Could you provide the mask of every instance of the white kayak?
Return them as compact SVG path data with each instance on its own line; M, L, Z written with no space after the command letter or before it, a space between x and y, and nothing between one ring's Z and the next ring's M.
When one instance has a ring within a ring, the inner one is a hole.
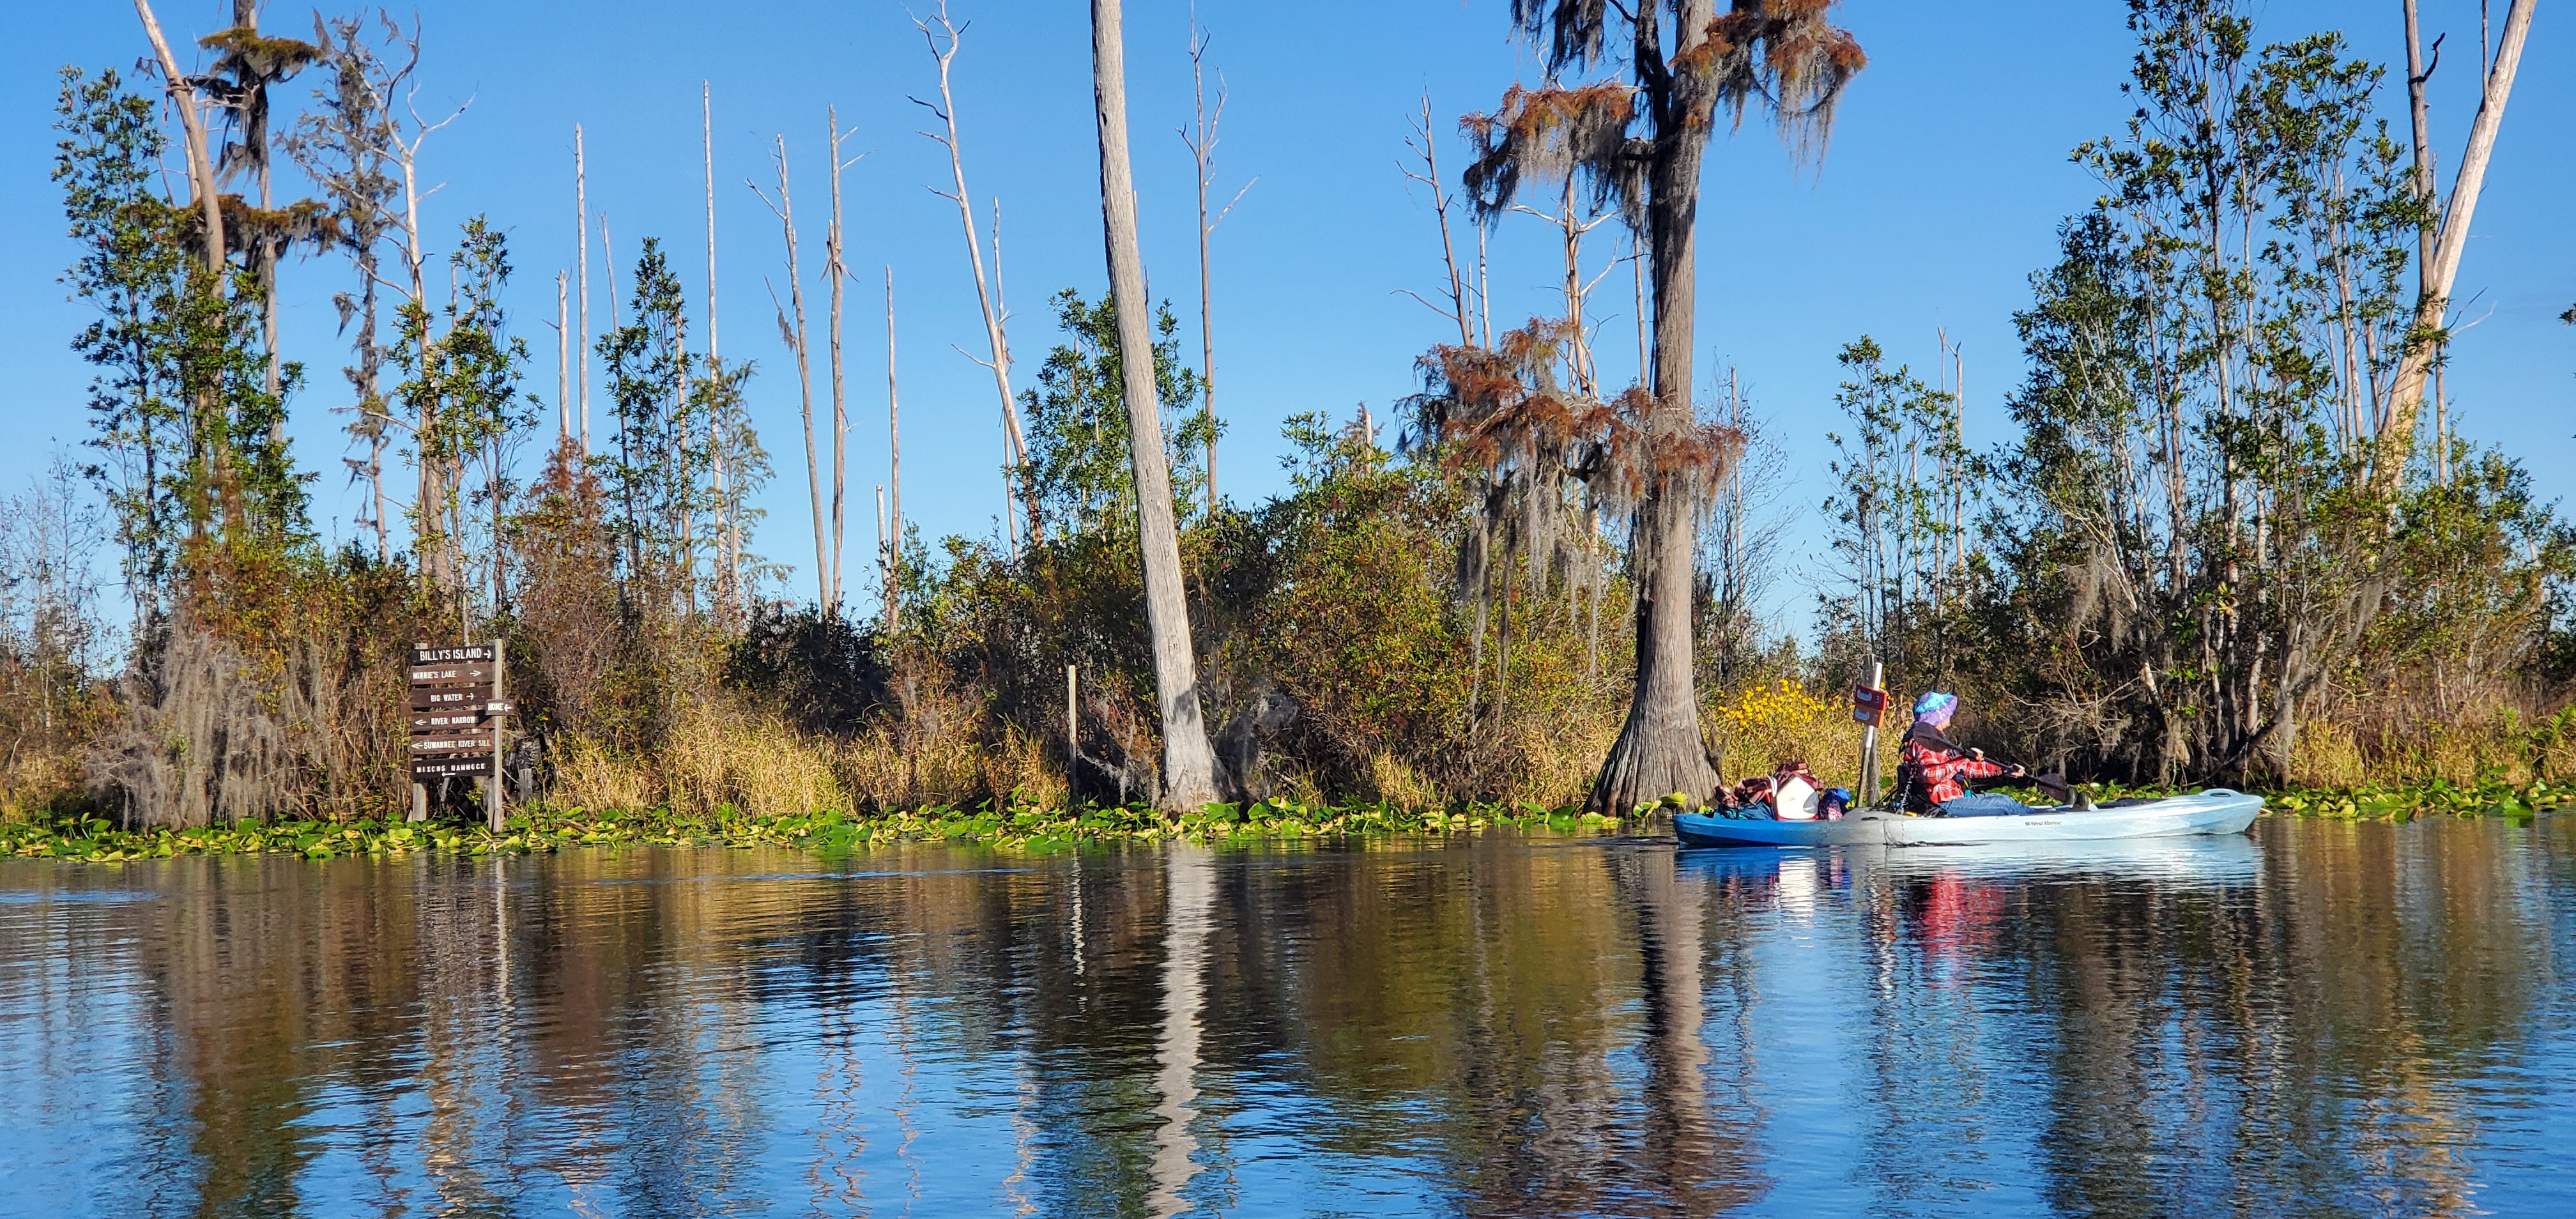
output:
M1838 820L1790 821L1676 814L1675 829L1684 847L1803 847L1849 845L1965 845L1999 843L2036 843L2238 834L2245 831L2262 811L2262 797L2224 789L2150 800L2121 801L2082 811L2068 806L2033 807L2027 815L1957 817L1908 815L1877 810L1856 811Z

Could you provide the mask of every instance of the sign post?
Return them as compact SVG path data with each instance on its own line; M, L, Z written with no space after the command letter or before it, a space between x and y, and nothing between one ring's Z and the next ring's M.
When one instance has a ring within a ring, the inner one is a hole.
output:
M505 819L505 787L501 764L506 755L505 734L506 715L510 705L506 700L505 678L506 670L504 644L496 639L491 646L493 654L493 698L486 704L486 717L490 726L493 767L483 781L489 830L496 836L503 830Z
M498 765L502 750L505 718L512 706L501 698L501 648L497 643L451 646L415 645L409 675L411 821L427 819L428 781L475 777L484 781L489 825L497 832L503 820Z
M1863 724L1859 801L1861 807L1874 807L1878 800L1878 750L1880 726L1887 708L1888 696L1882 687L1883 663L1874 657L1870 663L1867 684L1853 691L1854 719Z

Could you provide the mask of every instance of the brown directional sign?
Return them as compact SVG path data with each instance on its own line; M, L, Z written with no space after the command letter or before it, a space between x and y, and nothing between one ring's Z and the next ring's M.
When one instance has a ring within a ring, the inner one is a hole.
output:
M497 669L491 662L461 663L426 666L415 665L410 670L410 684L414 689L465 686L489 686L493 683Z
M489 731L469 731L446 736L434 735L414 736L409 744L414 755L441 753L488 753L492 751L492 740Z
M488 731L490 718L510 713L514 708L506 701L491 700L483 702L467 703L459 702L427 707L415 705L410 719L411 731L415 736L477 731Z
M407 673L410 730L409 771L412 782L409 820L427 818L430 781L454 779L489 778L483 797L489 827L496 833L504 826L505 796L497 765L513 705L503 698L504 662L500 643L444 646L421 644L412 647Z
M478 704L472 707L445 709L429 712L414 712L410 718L411 730L415 737L448 733L475 731L481 727L485 719Z
M413 647L408 668L411 772L414 779L490 776L494 774L500 724L496 718L510 713L511 705L499 698L499 650L492 644Z

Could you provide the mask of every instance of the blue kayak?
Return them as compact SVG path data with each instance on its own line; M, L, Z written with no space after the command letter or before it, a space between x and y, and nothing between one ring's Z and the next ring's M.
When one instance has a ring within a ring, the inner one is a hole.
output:
M1844 845L1952 845L2065 842L2239 834L2247 830L2263 808L2261 797L2223 788L2152 800L2122 801L2082 811L2069 806L2033 807L2027 815L1959 817L1919 816L1875 810L1856 811L1839 820L1787 821L1686 814L1675 816L1675 829L1684 847L1806 847Z

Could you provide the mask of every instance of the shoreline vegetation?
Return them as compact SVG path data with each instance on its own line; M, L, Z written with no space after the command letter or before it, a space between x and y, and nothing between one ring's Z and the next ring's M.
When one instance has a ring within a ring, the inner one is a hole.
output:
M0 824L0 857L111 864L190 855L290 854L316 860L350 856L541 854L582 847L791 847L830 857L872 847L919 843L974 845L1042 853L1100 844L1187 841L1210 844L1443 836L1497 832L1585 835L1663 832L1668 807L1616 819L1573 807L1471 803L1454 810L1407 810L1384 805L1318 806L1265 800L1252 805L1216 804L1176 818L1147 806L958 808L940 807L866 814L838 811L763 815L724 804L701 816L663 809L615 810L540 805L512 812L498 834L476 819L384 824L374 820L245 822L230 827L121 829L106 819L70 814ZM2403 788L2301 789L2266 793L2265 815L2405 823L2424 817L2500 817L2520 823L2576 803L2576 787L2495 782L2466 786L2437 781ZM2155 793L2092 783L2084 786L2098 798Z
M1220 803L1176 818L1149 807L964 809L940 807L856 816L837 810L808 814L756 815L724 804L706 815L673 814L669 809L621 811L542 807L511 813L502 832L493 834L479 819L409 823L289 821L268 825L250 821L230 828L123 830L102 818L0 824L0 856L110 863L188 855L297 854L316 859L350 855L541 853L586 846L793 847L830 855L873 846L919 843L972 844L1043 852L1099 843L1181 840L1209 843L1335 839L1368 836L1465 834L1504 829L1565 834L1614 831L1644 820L1608 818L1574 809L1549 810L1501 805L1410 811L1381 806L1320 807L1264 802L1248 807Z
M436 32L377 16L319 17L306 43L237 4L232 29L171 40L138 0L156 71L62 69L54 169L75 253L61 283L92 315L68 346L92 370L84 444L0 508L0 837L11 853L104 858L203 850L547 849L574 842L1221 837L1628 825L1669 791L1706 802L1735 781L1804 763L1829 786L1856 787L1861 744L1847 692L1879 663L1900 706L1935 688L1963 700L1951 735L2000 759L2132 791L2224 786L2276 793L2279 812L2362 818L2534 810L2576 775L2576 535L2513 452L2464 439L2444 390L2454 277L2531 5L2512 6L2467 157L2428 147L2422 99L2338 32L2259 31L2247 0L2129 0L2130 76L2099 83L2105 135L2073 151L2100 202L2064 219L2014 321L2020 357L1970 379L1958 350L1854 335L1781 357L1839 369L1838 391L1765 407L1733 369L1696 366L1698 293L1761 293L1719 260L1757 227L1696 237L1698 192L1718 118L1822 157L1843 86L1870 62L1831 0L1741 1L1704 29L1657 23L1675 4L1512 6L1547 75L1448 126L1425 98L1402 171L1421 203L1423 343L1393 402L1288 414L1276 493L1221 492L1212 292L1204 205L1196 323L1142 294L1132 199L1104 194L1111 283L1058 291L1018 382L967 169L999 154L949 74L963 47L946 5L920 21L963 238L998 400L913 402L947 427L997 407L1001 465L911 472L999 490L988 534L932 537L904 512L895 336L959 319L904 318L887 268L885 387L844 353L846 292L881 234L842 224L844 108L830 111L831 143L766 141L781 360L724 355L692 232L620 245L595 303L591 201L579 126L563 169L581 260L520 280L510 235L536 225L421 191L481 113L423 117L401 100L446 85ZM501 644L512 742L496 771L528 786L519 832L458 831L485 797L466 780L424 783L436 829L403 828L414 765L473 767L445 719L406 709L411 647ZM286 424L324 411L347 419L348 516L322 521ZM1126 174L1121 38L1105 17L1092 43L1105 182ZM337 303L347 350L280 350L279 294ZM1528 281L1534 239L1565 287L1498 307L1486 283ZM712 279L719 90L702 93ZM774 443L801 487L765 522ZM876 547L846 536L880 469ZM1794 466L1787 428L1830 443L1822 470ZM792 159L807 185L805 245L788 192Z

